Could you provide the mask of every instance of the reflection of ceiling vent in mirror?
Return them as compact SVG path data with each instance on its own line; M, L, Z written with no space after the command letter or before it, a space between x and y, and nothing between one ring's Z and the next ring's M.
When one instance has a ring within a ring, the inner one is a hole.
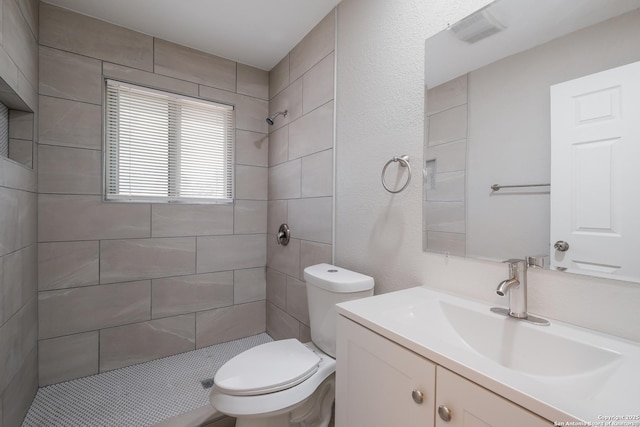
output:
M502 30L506 27L486 10L482 10L465 18L453 25L449 28L455 35L459 39L471 44L490 36Z

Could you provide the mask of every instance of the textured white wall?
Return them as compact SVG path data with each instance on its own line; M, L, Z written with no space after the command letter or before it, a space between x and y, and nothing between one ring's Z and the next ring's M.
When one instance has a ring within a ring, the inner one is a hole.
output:
M377 294L419 285L438 287L498 304L506 303L493 292L498 282L506 277L507 269L503 264L450 258L422 252L421 231L421 172L424 126L424 41L432 35L487 3L487 0L342 0L338 9L337 73L336 214L335 263L375 277ZM546 271L532 271L529 275L529 300L531 312L640 341L640 331L637 327L640 314L640 286L622 282L608 281ZM380 183L380 170L393 155L411 155L414 177L407 190L395 196L385 192Z

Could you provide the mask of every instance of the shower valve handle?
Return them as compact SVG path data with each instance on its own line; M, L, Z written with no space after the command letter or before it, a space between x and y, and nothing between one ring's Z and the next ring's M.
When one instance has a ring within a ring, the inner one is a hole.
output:
M280 226L276 237L278 245L282 245L285 246L289 243L290 239L291 232L290 229L287 224L281 224L281 226Z

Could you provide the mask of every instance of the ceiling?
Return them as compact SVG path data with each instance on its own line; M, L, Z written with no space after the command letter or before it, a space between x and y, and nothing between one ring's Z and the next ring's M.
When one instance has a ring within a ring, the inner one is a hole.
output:
M46 2L137 31L265 70L270 70L324 17L338 4L339 0L132 0L46 0Z

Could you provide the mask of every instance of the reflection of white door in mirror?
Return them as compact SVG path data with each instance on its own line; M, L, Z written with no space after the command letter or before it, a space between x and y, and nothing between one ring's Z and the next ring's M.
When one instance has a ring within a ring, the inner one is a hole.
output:
M551 219L550 236L552 245L557 241L566 241L569 247L566 251L551 248L551 267L571 272L640 282L640 264L637 257L636 245L640 242L640 200L638 186L640 182L640 119L640 62L633 63L551 86Z

